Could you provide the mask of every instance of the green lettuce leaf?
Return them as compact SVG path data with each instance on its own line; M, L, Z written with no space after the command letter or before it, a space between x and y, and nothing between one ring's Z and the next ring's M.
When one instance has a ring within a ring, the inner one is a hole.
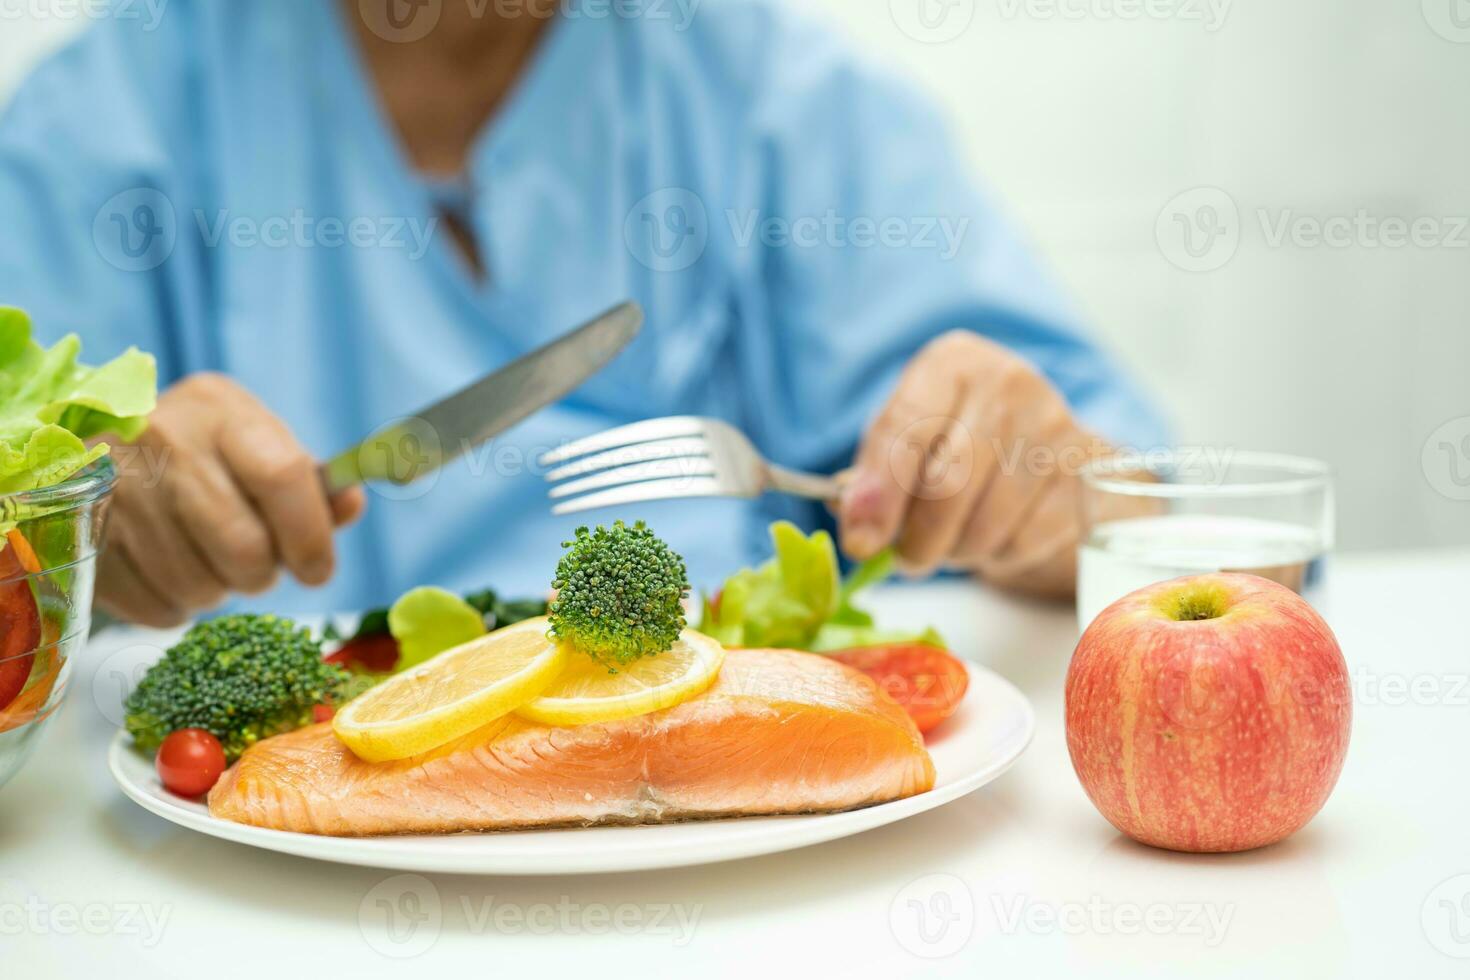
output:
M778 522L770 527L776 556L758 569L743 569L724 584L716 610L714 602L707 602L703 631L730 646L801 648L837 609L840 593L836 553L831 537L823 530L808 537L789 522Z
M109 451L107 445L87 446L85 441L109 432L129 441L142 433L156 400L156 367L152 357L133 349L99 368L79 364L80 340L69 334L47 350L33 340L31 320L20 310L0 307L0 495L37 489L59 484Z
M482 613L458 596L438 587L420 587L407 592L395 602L387 614L389 629L399 645L400 659L396 670L400 672L422 663L439 653L482 636L487 632Z
M853 604L859 592L885 580L893 570L893 553L888 550L856 567L845 581L841 580L835 546L828 532L819 531L807 536L789 522L778 522L771 527L775 556L757 569L745 569L727 580L716 598L705 598L700 630L728 646L783 648L824 652L860 646L917 641L943 647L943 641L932 628L919 633L879 629L870 614Z

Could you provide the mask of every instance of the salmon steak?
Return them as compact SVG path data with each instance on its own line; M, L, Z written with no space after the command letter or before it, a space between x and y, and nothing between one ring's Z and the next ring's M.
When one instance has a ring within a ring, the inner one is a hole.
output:
M359 760L324 723L264 740L248 749L207 796L214 817L265 828L333 836L448 833L606 824L645 824L691 819L842 811L907 797L932 789L935 768L910 717L866 675L821 655L782 650L729 650L716 683L707 692L675 707L639 717L572 727L550 727L510 714L427 754L396 762L370 763Z

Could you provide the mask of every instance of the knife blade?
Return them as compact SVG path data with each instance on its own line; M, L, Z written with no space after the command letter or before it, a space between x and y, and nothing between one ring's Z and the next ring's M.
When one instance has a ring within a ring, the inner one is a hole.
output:
M638 303L625 302L544 347L526 355L414 415L389 423L320 467L321 479L330 495L370 480L405 485L440 467L565 396L607 365L637 335L644 318Z

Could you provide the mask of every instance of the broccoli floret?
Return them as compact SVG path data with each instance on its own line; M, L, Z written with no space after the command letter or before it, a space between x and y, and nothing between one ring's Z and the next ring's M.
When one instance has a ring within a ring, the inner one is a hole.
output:
M578 527L558 565L553 585L559 592L549 609L552 636L592 657L612 669L670 649L686 625L683 602L689 591L685 562L640 521L631 527L618 520L609 528Z
M170 732L189 727L204 728L219 739L231 764L255 741L311 724L315 705L340 702L348 690L349 676L344 670L323 661L320 644L309 631L284 618L267 615L233 615L197 624L149 670L126 701L126 727L141 750L153 751Z

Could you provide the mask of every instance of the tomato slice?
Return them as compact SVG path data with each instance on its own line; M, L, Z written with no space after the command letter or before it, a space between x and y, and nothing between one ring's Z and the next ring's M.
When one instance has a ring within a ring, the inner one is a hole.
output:
M835 652L827 655L865 673L906 710L922 734L930 732L955 712L968 687L968 673L963 663L944 649L926 644L909 643L855 648Z
M28 543L15 531L10 531L0 555L0 710L7 708L21 693L30 675L36 650L41 643L42 625L39 607L27 576L34 572L35 556ZM15 543L18 539L24 546L24 550Z
M394 670L400 658L400 650L397 641L390 633L359 636L344 642L338 650L325 658L327 662L345 668L355 667L373 673L388 673Z
M33 667L33 680L6 708L0 709L0 733L11 731L31 722L43 720L50 712L42 713L58 680L64 660L56 648L52 646L44 654L37 657L38 666Z

